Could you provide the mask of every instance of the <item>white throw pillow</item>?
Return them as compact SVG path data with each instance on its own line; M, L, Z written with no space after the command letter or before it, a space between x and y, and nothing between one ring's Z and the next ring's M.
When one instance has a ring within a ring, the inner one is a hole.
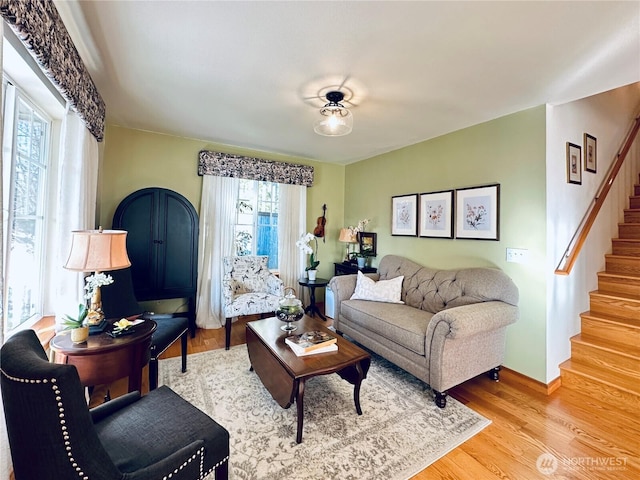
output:
M392 303L404 303L401 299L401 292L404 276L400 276L389 280L382 280L377 282L366 276L358 270L356 287L354 292L350 299L356 299L383 302Z

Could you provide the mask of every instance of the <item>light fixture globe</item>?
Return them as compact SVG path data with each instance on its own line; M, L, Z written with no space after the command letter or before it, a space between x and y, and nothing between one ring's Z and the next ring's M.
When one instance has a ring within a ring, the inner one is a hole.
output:
M344 99L344 94L339 91L331 91L326 94L328 102L324 107L320 109L321 118L314 124L314 130L317 134L325 136L343 136L351 133L353 126L353 114L340 103Z

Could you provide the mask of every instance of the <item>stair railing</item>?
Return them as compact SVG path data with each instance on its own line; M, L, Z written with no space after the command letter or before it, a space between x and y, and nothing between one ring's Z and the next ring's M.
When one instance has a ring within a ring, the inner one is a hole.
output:
M575 233L571 239L555 271L555 274L562 275L569 275L572 269L602 206L619 172L640 128L640 115L635 120L615 160L610 167L609 170L581 221Z

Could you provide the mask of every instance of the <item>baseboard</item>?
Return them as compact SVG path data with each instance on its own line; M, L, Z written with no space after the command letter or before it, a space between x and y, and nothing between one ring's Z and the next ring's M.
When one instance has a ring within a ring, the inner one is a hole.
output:
M558 377L548 384L539 381L515 371L503 366L500 371L500 380L506 383L521 385L540 393L547 395L551 394L561 386L561 378Z

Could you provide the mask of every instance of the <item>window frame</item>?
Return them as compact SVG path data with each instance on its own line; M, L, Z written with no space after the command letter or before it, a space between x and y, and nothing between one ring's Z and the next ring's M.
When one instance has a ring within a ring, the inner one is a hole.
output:
M258 246L259 231L265 227L271 228L276 226L276 240L277 238L277 233L279 209L279 184L275 182L246 179L240 179L238 186L238 191L236 209L236 214L234 224L234 256L251 255L258 255ZM240 232L250 230L250 251L242 250L240 244L243 241L239 239ZM276 250L275 255L276 259L273 261L273 255L268 255L270 259L270 269L277 272L279 258L277 240L275 246ZM251 215L251 222L246 221L242 222L240 216L250 214L242 209L248 206L250 207ZM248 184L252 185L251 195L241 195L243 191L249 191L243 186ZM268 215L270 220L268 224L262 224L259 219ZM270 206L270 211L261 211L260 207L266 203ZM261 196L261 188L268 188L268 192ZM275 223L271 220L275 217Z
M52 182L51 175L51 138L54 120L41 108L18 86L14 84L7 77L6 84L3 78L3 89L6 94L3 110L3 119L11 118L11 122L5 129L6 134L11 133L11 140L6 149L3 144L3 153L8 150L9 155L5 157L3 163L7 164L8 179L3 181L8 187L7 198L3 228L6 245L2 245L7 253L10 240L8 226L15 224L16 218L34 219L34 256L38 274L30 276L39 281L29 282L30 292L35 293L30 302L29 316L23 319L22 315L9 321L8 312L5 318L7 332L18 330L34 323L44 315L45 299L44 283L47 254L46 247L47 231L51 220L47 214L47 205ZM38 175L43 177L37 180L37 199L34 213L21 214L16 212L16 179L18 163L26 160L30 170L34 167L38 169ZM38 117L45 127L40 144L41 151L36 161L28 155L23 158L18 146L20 134L18 130L20 114L26 110L30 115L29 125L34 125L34 116ZM7 291L11 283L10 274L14 267L10 264L17 259L8 256L5 267Z
M38 101L34 99L33 88L47 89L45 85L35 87L30 81L25 82L30 91L27 91L5 71L2 76L2 86L3 92L1 108L4 122L3 149L3 168L2 175L5 188L3 188L3 237L5 245L0 246L7 253L8 242L7 229L14 217L9 200L13 199L15 184L14 177L16 148L15 144L17 132L15 127L18 113L17 102L22 101L46 122L48 131L46 140L43 145L45 162L45 179L40 198L42 221L39 228L41 240L39 259L39 271L32 276L38 279L38 297L31 316L17 325L9 325L8 317L4 318L4 334L9 336L18 331L31 328L44 318L50 316L53 309L53 294L47 291L46 286L54 262L55 254L52 250L47 239L52 237L55 227L55 208L58 186L60 136L64 106L59 104L57 110L51 111L52 103L44 106ZM9 152L4 147L6 136L10 131L11 141ZM5 116L8 101L13 102L11 115ZM38 91L35 96L41 99L42 91ZM4 265L6 277L7 265Z

